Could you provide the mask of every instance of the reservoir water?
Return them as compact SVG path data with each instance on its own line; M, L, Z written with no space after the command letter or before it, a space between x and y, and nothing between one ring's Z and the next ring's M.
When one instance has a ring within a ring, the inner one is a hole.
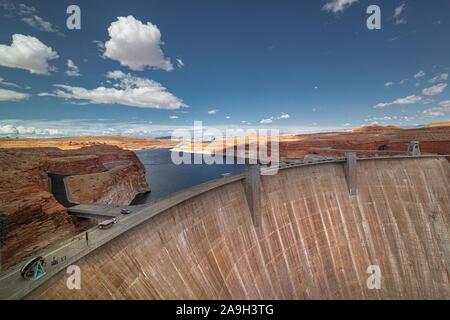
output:
M177 165L172 162L171 157L171 152L169 148L160 148L156 149L151 149L134 151L145 167L146 171L146 179L151 188L151 192L147 194L138 196L133 203L135 204L152 202L159 199L176 192L214 179L220 178L222 173L228 173L235 174L245 171L245 165L237 164L225 164L225 157L222 164L215 164L209 165L203 162L202 164L193 164L194 154L190 154L192 164L183 164Z

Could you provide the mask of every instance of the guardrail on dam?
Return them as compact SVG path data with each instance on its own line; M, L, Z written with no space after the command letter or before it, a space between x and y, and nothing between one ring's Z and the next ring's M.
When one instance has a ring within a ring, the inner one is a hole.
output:
M259 224L250 213L246 186L241 183L247 173L217 179L179 192L150 204L136 206L131 215L118 217L119 223L107 230L90 229L88 243L82 234L41 253L45 259L58 258L59 264L47 263L45 276L35 282L20 278L20 264L0 274L0 299L43 298L155 299L178 298L199 299L272 298L276 299L303 298L397 298L402 297L449 298L448 270L449 246L448 214L450 210L449 169L445 156L357 158L357 196L351 196L344 168L345 159L284 166L277 176L261 176L259 190L261 208ZM365 288L366 267L373 264L382 269L384 290L371 291ZM82 271L82 290L69 290L66 286L65 268L77 261Z

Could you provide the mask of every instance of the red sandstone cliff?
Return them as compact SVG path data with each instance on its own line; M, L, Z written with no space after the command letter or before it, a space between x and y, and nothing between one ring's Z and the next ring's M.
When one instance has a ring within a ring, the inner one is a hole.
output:
M387 154L405 153L407 148L405 145L411 141L419 141L421 151L427 153L450 154L450 126L437 126L423 127L411 129L403 129L392 126L385 127L377 126L371 126L353 130L352 132L329 133L303 135L299 135L294 138L291 137L289 141L280 140L280 155L284 160L299 159L303 158L307 154L314 153L333 156L343 155L345 150L351 150L360 151L357 155L372 155L375 153L383 154L383 152L377 150L380 145L386 145ZM315 148L330 148L342 151L318 150Z
M75 203L86 202L93 202L124 205L128 205L134 199L137 194L151 191L145 179L145 170L135 162L128 163L119 165L106 172L82 175L71 176L64 179L68 196L70 201Z
M79 233L92 225L88 222L77 223L68 213L66 209L55 199L51 192L50 182L46 172L63 174L88 175L90 184L82 184L83 196L80 200L90 202L94 201L119 204L129 203L137 193L149 191L149 187L145 179L145 170L143 165L132 151L127 151L115 146L103 145L97 145L70 151L62 151L56 148L0 149L0 234L2 261L3 269L41 250ZM119 166L104 173L94 174L109 169L111 162L127 163L127 166Z

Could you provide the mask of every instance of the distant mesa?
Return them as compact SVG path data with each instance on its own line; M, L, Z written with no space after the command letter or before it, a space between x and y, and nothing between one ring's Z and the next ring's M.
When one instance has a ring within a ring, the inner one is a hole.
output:
M450 126L450 121L445 121L447 122L439 122L431 123L425 126L426 127L435 127L446 126Z
M376 132L392 130L404 130L401 127L393 125L384 126L380 126L376 124L372 124L374 125L366 126L352 130L352 132L365 132L367 133L372 132Z
M174 146L179 142L165 139L155 139L134 137L122 136L76 136L74 137L39 139L17 138L0 138L0 148L25 148L48 147L58 148L62 150L73 150L82 147L86 147L94 145L101 145L103 144L112 145L129 150L133 150L157 148Z

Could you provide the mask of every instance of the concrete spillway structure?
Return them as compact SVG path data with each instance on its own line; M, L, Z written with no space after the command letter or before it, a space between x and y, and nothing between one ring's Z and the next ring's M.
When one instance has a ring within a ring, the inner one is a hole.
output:
M450 211L450 170L446 158L422 158L392 159L368 159L356 162L357 196L350 195L343 163L334 162L295 167L280 171L277 175L260 177L261 220L255 228L249 209L244 180L236 180L186 200L146 220L89 253L76 262L81 271L81 290L69 290L66 285L68 275L64 269L25 298L52 299L348 299L390 299L405 298L450 299L449 273L450 259L449 217ZM367 268L371 265L379 266L381 273L381 289L367 288Z

